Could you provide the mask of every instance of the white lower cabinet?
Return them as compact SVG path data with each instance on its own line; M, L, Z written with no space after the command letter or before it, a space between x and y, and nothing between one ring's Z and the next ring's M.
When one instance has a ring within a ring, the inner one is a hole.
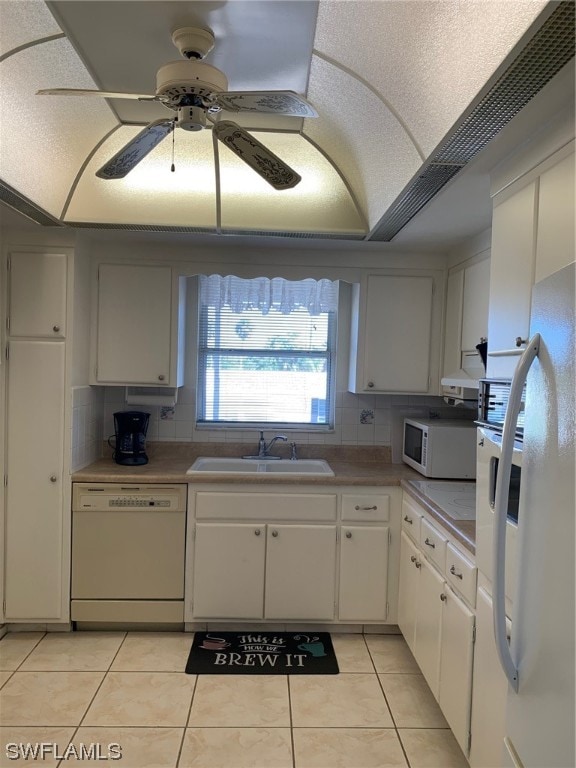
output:
M218 620L249 620L396 623L401 493L399 488L337 491L332 487L293 490L287 486L281 491L265 485L232 492L223 486L189 486L189 515L186 578L185 621Z
M472 676L474 651L475 613L463 598L475 572L475 567L461 553L455 561L456 547L449 542L449 557L439 558L439 541L446 541L445 536L424 518L418 546L403 530L401 537L398 624L423 674L464 754L468 754L471 724ZM450 586L450 579L464 585L460 595Z
M264 614L267 619L298 619L333 620L335 607L336 526L314 525L268 525Z
M420 562L421 557L420 552L403 530L401 537L400 568L398 607L398 624L410 649L414 653L418 592L420 580L419 576Z
M421 556L420 560L419 577L414 647L414 655L429 686L436 698L438 698L442 628L442 606L441 597L443 593L444 581L442 577L425 558Z
M197 523L194 544L195 551L193 580L194 586L194 616L205 617L263 619L266 534L266 525L218 523Z
M388 613L387 585L388 579L388 555L390 532L389 526L342 526L340 538L339 618L343 621L385 621Z
M455 737L463 751L467 753L469 746L472 687L475 615L446 584L443 592L444 598L442 605L442 634L440 650L440 668L438 701Z
M331 620L334 615L336 546L336 526L198 523L196 527L194 574L194 616L198 618L289 619Z

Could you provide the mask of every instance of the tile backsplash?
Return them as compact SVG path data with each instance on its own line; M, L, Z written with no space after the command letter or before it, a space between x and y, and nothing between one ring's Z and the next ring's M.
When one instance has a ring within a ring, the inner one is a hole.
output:
M314 444L360 446L389 446L392 450L392 461L401 462L402 425L404 417L422 417L437 416L443 418L474 418L476 414L475 407L448 407L440 397L402 395L364 395L341 391L336 394L335 425L331 432L311 432L292 430L288 432L289 439L299 444ZM125 387L93 387L103 391L103 428L102 437L105 441L114 431L113 412L125 410L141 410L151 413L147 438L151 441L171 441L257 443L258 430L198 428L195 423L195 391L187 386L179 388L177 404L173 407L153 405L133 407L125 403ZM264 431L270 433L276 431L272 428Z
M71 455L71 471L75 471L93 462L101 456L104 433L104 405L105 395L103 387L79 386L72 389Z

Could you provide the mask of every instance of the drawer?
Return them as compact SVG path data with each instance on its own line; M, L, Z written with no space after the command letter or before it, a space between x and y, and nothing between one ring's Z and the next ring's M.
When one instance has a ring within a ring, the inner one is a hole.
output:
M430 524L427 520L423 519L421 523L420 534L420 545L424 554L442 570L445 568L447 539L440 533L440 531Z
M385 522L389 521L390 507L390 499L389 495L382 494L376 495L362 494L344 495L342 497L342 521L370 522L375 521L381 522Z
M450 543L448 543L446 553L446 568L445 573L447 581L463 596L472 607L475 607L476 593L477 567L471 562L457 549Z
M420 530L421 522L423 518L423 514L404 497L402 504L402 528L406 533L415 543L419 544L420 540Z

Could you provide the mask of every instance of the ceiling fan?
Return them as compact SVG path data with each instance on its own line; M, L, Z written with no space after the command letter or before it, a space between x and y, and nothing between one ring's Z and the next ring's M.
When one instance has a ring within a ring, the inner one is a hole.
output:
M277 190L293 188L302 180L297 173L238 124L228 120L217 120L220 110L268 113L299 117L317 117L317 112L306 99L292 91L227 91L228 82L225 74L216 68L201 61L212 49L215 41L213 33L207 29L192 27L175 29L171 39L185 59L167 63L158 70L156 94L144 94L61 88L39 90L37 95L80 95L159 102L177 114L150 123L97 171L96 176L105 179L123 178L177 126L190 132L204 129L210 120L215 137L225 145Z

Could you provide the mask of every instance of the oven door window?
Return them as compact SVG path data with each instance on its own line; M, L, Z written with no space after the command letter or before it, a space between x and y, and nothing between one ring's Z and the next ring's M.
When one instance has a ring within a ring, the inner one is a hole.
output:
M409 424L405 424L404 433L404 455L419 464L422 464L423 438L423 430L414 426Z
M519 466L512 464L511 469L509 488L507 515L508 520L518 524L519 500L520 495L521 469ZM499 461L499 457L492 457L490 461L490 493L489 497L491 509L494 508L495 501L496 485L498 473Z

